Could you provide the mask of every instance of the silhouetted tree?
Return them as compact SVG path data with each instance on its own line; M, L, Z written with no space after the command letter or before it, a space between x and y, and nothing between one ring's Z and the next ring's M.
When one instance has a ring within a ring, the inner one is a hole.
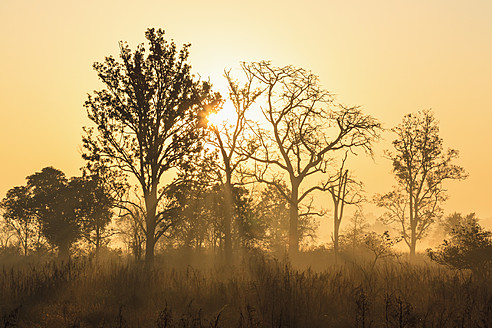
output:
M94 176L74 177L68 180L63 172L52 167L47 167L27 177L27 185L10 189L1 204L4 211L4 217L17 234L25 255L34 245L39 246L44 237L48 243L57 248L61 259L68 259L70 254L70 246L82 236L94 242L97 250L104 238L103 232L111 217L112 200L107 192L102 186L102 182Z
M16 233L12 228L6 221L6 220L2 215L2 219L0 221L0 251L2 251L6 249L12 245L15 240L13 240L17 237L15 235Z
M215 246L211 235L215 233L213 230L213 221L217 219L212 212L213 208L217 206L212 195L218 192L222 192L221 188L213 191L214 187L218 187L217 182L219 179L220 174L217 168L218 154L214 152L203 151L200 156L196 156L195 160L178 173L177 178L167 191L166 197L171 200L172 215L175 221L169 232L170 234L169 243L176 247L193 248L199 250L208 244Z
M358 107L347 107L335 103L330 94L319 86L317 77L308 71L290 66L278 68L267 62L243 64L243 69L251 75L264 91L267 104L261 109L268 125L264 130L256 129L257 143L250 148L251 157L256 162L256 180L275 186L289 203L290 230L289 235L289 253L294 254L298 252L299 238L299 205L313 190L327 190L318 184L302 191L301 186L305 179L319 172L325 172L328 158L337 150L353 150L358 147L370 152L372 143L378 136L380 125L378 121L371 117L363 114ZM290 191L287 195L280 185L282 179L278 172L282 172L288 175Z
M345 205L360 205L363 200L362 193L362 183L355 180L349 175L349 170L344 167L347 159L347 153L345 153L338 171L336 175L330 178L331 181L326 182L328 185L327 190L330 194L333 202L334 208L333 217L334 223L333 238L332 236L335 254L338 254L339 250L339 243L340 227L343 217Z
M163 212L158 211L158 206L165 192L161 188L161 181L164 173L189 161L201 148L202 133L200 115L206 102L213 103L209 84L194 81L187 63L189 45L185 45L178 53L175 43L166 43L163 30L148 29L145 35L148 42L148 52L142 43L133 53L125 43L120 43L120 62L111 57L107 57L104 63L95 63L94 67L105 86L103 90L94 92L85 103L89 118L97 125L97 133L92 129L87 129L83 142L86 151L85 158L94 161L104 161L135 177L138 181L144 201L145 218L144 229L146 237L145 256L147 265L153 263L155 243L164 233L167 226Z
M471 269L477 276L482 278L490 276L492 272L492 232L484 230L478 222L478 220L473 213L465 217L455 213L454 217L458 219L450 234L450 240L444 240L444 243L435 251L428 249L428 254L431 259L441 264L447 265L457 269Z
M239 247L247 249L260 248L265 237L265 233L269 223L266 222L258 215L256 205L256 200L253 194L243 186L233 186L233 195L235 214L236 212L233 228L233 243Z
M31 250L39 239L40 231L39 223L33 210L32 197L29 188L26 186L19 186L8 190L6 196L0 204L0 206L3 210L3 217L5 221L7 229L13 231L22 249L24 255L28 255L29 250Z
M124 207L120 206L123 211L120 211L116 220L117 224L117 233L121 238L131 253L137 261L141 260L143 253L143 245L145 241L145 228L144 230L145 213L143 210L142 204L137 204L135 201L130 203L125 203Z
M365 235L363 241L364 247L370 251L374 257L371 266L371 270L374 268L378 260L383 258L392 257L396 255L393 250L392 247L396 244L401 241L401 237L394 238L390 237L389 233L390 232L386 231L381 234L377 234L376 232L372 232Z
M265 226L265 230L263 240L264 247L276 252L281 253L287 251L289 232L289 205L288 200L282 195L290 192L285 182L278 185L283 189L283 194L278 191L278 186L268 185L260 192L258 202L255 207L258 216ZM301 206L299 213L298 230L300 242L304 241L315 236L316 225L311 216L311 212L310 208Z
M70 247L80 236L81 232L80 223L81 218L80 211L80 186L78 182L70 182L63 172L52 167L47 167L27 177L27 187L30 191L30 211L35 214L41 226L41 230L44 236L50 244L58 248L59 255L60 259L68 259L70 255Z
M387 152L388 157L393 161L393 169L398 185L393 191L383 195L376 195L375 199L377 206L388 209L382 219L386 224L395 223L399 225L401 235L409 248L411 257L415 255L417 241L422 239L430 226L441 213L440 204L446 199L445 190L442 184L446 179L464 179L466 175L463 168L451 163L458 155L457 151L453 149L443 150L443 141L440 137L438 123L431 111L427 110L416 114L408 114L403 118L403 122L392 130L398 136L393 142L395 152Z
M209 246L216 250L224 251L226 243L227 227L226 229L228 214L234 213L230 228L231 242L235 248L244 247L255 247L262 236L262 225L255 213L249 191L239 185L231 185L231 199L227 198L221 178L223 173L217 166L218 153L214 152L210 154L204 153L202 158L197 158L195 162L191 164L188 170L179 172L178 178L169 190L169 196L172 200L172 206L175 210L173 214L176 220L176 224L172 226L170 235L173 245L180 247L200 249L205 246ZM230 264L231 259L224 259Z
M289 222L289 205L285 197L283 197L275 186L267 185L261 192L259 196L259 201L257 207L257 211L262 221L266 223L268 228L267 229L265 237L265 247L277 252L284 251L287 249L288 242ZM286 185L283 185L284 193L286 193L288 189Z
M102 246L106 246L114 232L107 229L113 217L113 211L123 196L127 191L127 185L125 180L121 178L117 172L114 172L108 168L100 166L96 166L85 170L83 177L72 178L70 183L77 184L78 196L81 220L81 232L83 237L89 244L89 246L94 247L96 258Z
M349 248L354 249L360 246L363 241L363 239L369 226L362 212L359 208L350 219L350 223L342 233L340 236L340 244L341 248Z
M218 149L222 164L217 166L223 173L223 178L221 182L223 186L224 198L224 221L225 253L226 263L231 263L232 259L232 227L234 218L239 214L234 212L233 189L242 182L240 177L233 181L233 176L241 170L241 166L248 158L248 156L236 151L245 147L249 139L244 135L247 122L246 113L251 106L255 101L261 92L253 89L253 76L245 70L246 82L242 87L230 77L230 72L226 71L225 74L228 84L228 97L235 109L235 120L232 122L226 121L216 124L208 123L212 133L211 144Z

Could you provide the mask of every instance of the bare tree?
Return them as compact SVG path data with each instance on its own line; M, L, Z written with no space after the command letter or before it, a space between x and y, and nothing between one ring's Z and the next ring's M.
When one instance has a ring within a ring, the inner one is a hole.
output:
M438 122L431 111L427 110L414 114L408 114L404 116L402 123L392 130L398 136L393 142L395 152L387 152L387 156L393 161L393 169L398 185L393 191L383 195L375 195L375 201L378 206L388 210L382 218L385 224L395 223L399 225L400 233L410 250L410 256L415 255L417 241L423 238L431 225L441 214L440 204L446 200L445 190L443 186L444 181L450 179L465 179L466 175L463 168L450 163L458 156L458 151L453 149L443 150L443 141L439 134Z
M144 207L141 201L130 202L126 203L123 199L119 204L120 211L117 220L117 233L120 237L127 247L127 249L135 258L135 260L140 261L142 256L146 233L145 228L145 214Z
M362 195L362 183L353 179L349 174L349 170L344 167L347 159L347 151L342 160L339 170L335 176L331 177L332 183L329 182L327 189L331 196L334 207L333 217L334 223L333 238L332 236L335 254L338 254L339 250L339 237L340 227L344 213L345 205L360 205L364 199Z
M350 219L350 223L348 227L346 227L341 236L342 240L342 247L350 247L353 251L362 243L364 235L365 235L367 230L369 226L363 213L360 207Z
M218 165L224 177L221 182L223 186L225 205L224 229L225 245L225 253L226 263L230 264L232 260L232 225L234 216L233 191L234 186L238 184L242 184L242 177L233 182L233 176L241 170L241 165L248 160L248 156L237 152L237 149L246 147L247 139L244 134L247 123L246 113L261 93L259 90L254 90L252 86L253 80L253 75L245 70L246 83L241 87L232 79L229 71L225 71L224 75L228 83L228 96L234 107L235 111L235 121L232 122L226 121L214 123L209 121L209 126L212 132L211 144L219 150L222 163Z
M272 66L268 61L243 65L243 69L252 76L264 91L267 103L261 109L267 124L266 129L254 129L257 138L255 144L249 149L251 158L255 161L255 175L258 181L275 186L289 202L290 231L289 236L289 253L294 254L298 252L299 238L298 228L299 212L299 204L314 190L326 190L326 186L320 184L312 185L306 189L301 189L301 184L309 177L322 172L326 172L329 158L336 150L352 150L359 147L371 153L372 142L379 137L380 123L370 116L364 115L358 107L347 107L334 102L330 93L320 87L317 76L303 69L288 66L279 68ZM286 194L281 187L282 173L287 174L290 184L290 193Z

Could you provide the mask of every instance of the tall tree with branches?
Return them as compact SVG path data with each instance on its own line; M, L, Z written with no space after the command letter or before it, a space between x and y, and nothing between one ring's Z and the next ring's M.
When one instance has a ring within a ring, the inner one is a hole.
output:
M219 151L221 162L218 167L222 173L223 178L221 182L223 187L225 205L224 212L225 259L227 264L232 263L232 230L233 218L235 217L233 199L233 189L238 185L242 184L242 175L233 182L233 177L242 170L242 165L248 160L248 156L236 150L246 147L248 140L245 134L247 123L246 115L248 110L254 103L262 91L253 88L253 77L251 73L244 71L246 81L242 87L232 78L229 71L225 71L224 75L228 83L228 99L232 104L235 112L233 116L233 121L226 120L214 122L213 117L213 112L209 124L212 134L210 141L213 146ZM226 110L226 107L218 110Z
M347 205L360 205L364 199L362 195L362 183L356 180L350 175L349 171L346 167L346 162L348 153L346 152L343 158L337 174L331 178L327 189L333 201L333 216L334 228L332 237L335 254L339 252L340 227L343 217L346 204Z
M3 215L7 228L13 231L18 242L22 249L24 255L27 256L30 250L32 250L40 234L40 227L34 210L33 209L31 190L26 186L18 186L8 190L8 191L5 197L0 203L0 208L4 211Z
M363 114L359 107L349 107L335 103L331 94L319 86L318 77L303 69L290 66L282 67L275 67L268 62L243 64L243 69L252 75L264 93L266 105L261 108L266 124L265 129L255 129L256 143L250 147L250 156L255 162L255 175L259 181L275 186L289 202L290 229L289 234L289 252L292 256L298 252L299 242L298 224L299 220L299 204L315 190L326 190L327 185L317 184L301 190L301 185L307 178L319 173L326 172L329 158L337 151L361 148L368 152L372 151L372 143L379 137L380 123L373 117ZM287 174L290 184L290 191L287 195L281 187L282 173Z
M161 224L166 220L166 212L158 211L158 205L164 194L161 181L165 172L183 165L200 150L203 131L200 116L205 104L214 101L209 84L195 81L190 72L190 66L187 62L189 45L185 45L179 52L174 43L165 42L163 30L148 29L145 35L148 42L148 49L141 43L133 53L126 43L120 43L120 62L110 56L102 63L95 63L94 67L105 88L90 95L85 104L89 118L96 124L96 130L87 128L83 141L86 159L94 161L105 161L108 166L114 166L137 179L144 201L146 246L145 257L147 264L153 264L155 243L164 234L166 225Z
M396 134L396 138L393 142L394 151L388 151L387 155L393 164L393 172L398 183L394 190L384 195L376 195L375 200L377 205L387 210L382 219L384 223L389 224L394 223L398 225L402 237L409 248L411 257L415 255L417 242L423 238L431 225L441 214L441 203L446 200L445 190L443 184L445 180L457 180L466 178L466 173L462 167L452 164L453 159L458 158L458 151L453 149L443 150L443 140L439 135L439 129L438 122L430 110L425 110L414 114L408 114L404 116L402 123L392 130Z

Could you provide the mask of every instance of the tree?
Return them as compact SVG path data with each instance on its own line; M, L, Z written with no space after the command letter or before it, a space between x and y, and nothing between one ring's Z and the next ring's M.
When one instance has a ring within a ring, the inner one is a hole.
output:
M170 199L172 205L168 207L173 209L173 215L175 222L170 228L169 235L172 246L199 250L208 243L215 247L213 235L219 231L213 231L214 220L220 220L211 212L218 205L212 197L218 192L222 193L222 189L217 184L219 172L217 168L218 156L217 152L209 153L205 147L200 156L196 156L194 161L184 169L180 171L174 183L167 190L166 198Z
M113 217L113 211L123 196L127 191L128 187L126 182L119 173L102 166L98 166L97 163L88 163L90 166L84 169L82 177L75 177L71 179L71 184L77 184L78 196L81 220L81 234L88 243L90 247L94 247L96 259L98 257L101 247L107 245L109 238L115 233L107 228ZM89 164L97 164L92 166Z
M224 223L225 253L226 263L230 264L232 261L232 230L233 220L237 213L234 212L234 194L233 189L237 186L237 182L233 180L233 176L239 172L242 164L248 159L248 156L237 151L238 149L243 148L248 141L246 136L244 135L247 123L246 113L261 93L259 90L254 90L252 86L253 82L253 76L245 70L246 82L242 87L230 77L230 72L226 71L224 75L228 83L228 87L229 99L232 103L235 111L235 121L209 122L209 126L212 132L211 144L218 149L222 162L218 167L223 173L224 178L221 182L223 186L224 198Z
M394 245L401 241L400 237L394 238L390 237L389 232L385 231L384 233L380 234L373 232L366 234L363 241L364 247L366 248L373 254L374 258L371 264L371 271L373 270L378 260L384 258L395 256L395 254L392 249Z
M176 224L171 227L170 238L174 246L199 250L203 247L208 246L225 254L227 232L230 234L232 246L236 249L242 247L251 248L257 245L263 234L263 222L255 215L252 199L248 190L240 185L231 185L231 199L227 198L221 178L222 171L217 168L219 156L218 151L209 154L205 152L192 163L188 169L180 172L176 181L169 190L169 198L172 199ZM231 212L233 216L228 228L227 221ZM229 265L231 259L226 259Z
M118 234L126 245L129 252L131 252L137 261L141 261L143 250L143 244L145 241L145 233L144 226L145 214L141 205L126 204L125 211L121 212L117 218L117 232Z
M7 249L12 246L13 243L15 243L16 233L9 224L8 224L6 219L2 216L2 220L0 220L0 252Z
M59 258L65 260L69 258L71 245L79 238L81 233L80 222L81 218L80 211L80 185L76 182L68 180L63 172L52 167L47 167L27 177L27 187L30 192L30 204L29 211L34 213L41 226L42 233L49 243L58 248L58 252Z
M471 213L465 216L460 213L455 212L445 217L442 223L441 223L445 237L451 236L455 230L455 229L459 228L463 226L472 225L478 224L478 219L475 213Z
M358 147L370 152L372 143L377 138L380 127L379 122L370 116L364 115L358 107L347 107L334 102L330 93L321 88L315 75L302 69L289 66L279 68L272 66L268 61L243 65L243 69L253 76L264 92L266 99L266 106L261 108L266 122L265 129L255 129L257 140L249 150L251 158L255 161L255 175L258 181L275 186L289 203L289 252L292 256L297 253L299 244L299 205L313 190L327 190L321 185L315 185L304 190L300 187L305 180L319 172L325 172L329 156L338 150L354 150ZM288 176L290 191L288 195L281 187L281 172Z
M104 90L94 92L95 96L90 96L85 104L88 116L97 125L97 134L91 129L85 129L86 133L83 139L85 151L84 157L91 161L105 161L110 166L114 166L136 178L140 187L144 202L146 244L145 249L145 258L148 265L153 264L155 243L165 232L165 213L158 210L158 205L165 193L161 185L163 174L171 169L184 165L201 149L202 129L203 123L200 119L205 105L214 103L218 95L211 95L209 84L196 82L190 72L190 67L187 63L189 45L185 45L178 53L175 43L167 43L164 39L164 30L148 29L145 35L148 42L148 52L142 43L133 53L126 43L120 43L120 63L112 57L107 57L103 63L95 63L94 67L105 86Z
M453 149L443 150L443 141L439 134L438 123L431 111L427 110L413 114L408 114L403 118L403 122L392 130L398 136L393 142L395 152L386 152L393 165L393 172L398 183L394 190L384 195L376 195L375 200L378 206L388 209L382 219L385 224L397 223L400 229L400 233L410 250L410 256L415 255L417 241L423 238L428 229L441 212L440 204L446 199L443 181L451 179L464 179L466 175L463 168L451 163L458 155L458 151Z
M265 188L260 193L258 202L256 206L256 214L265 225L264 240L263 242L265 247L275 252L282 253L287 250L289 234L289 204L287 200L283 195L289 194L289 190L285 182L278 185L283 189L283 194L278 190L277 186L267 184ZM298 225L299 241L302 242L310 237L314 239L315 231L317 227L310 214L311 212L309 207L300 208Z
M268 227L267 223L257 213L254 194L243 186L235 186L232 191L236 216L235 218L233 234L233 243L237 248L250 249L257 248L261 246L264 239L266 230Z
M478 220L473 213L463 218L460 214L455 213L454 217L458 219L458 221L451 230L450 236L450 240L444 240L444 243L435 251L428 249L427 252L431 259L441 264L450 266L456 269L469 269L480 278L489 277L492 272L492 232L484 230L478 222Z
M359 205L363 201L362 192L362 183L355 180L349 175L349 170L345 168L345 163L347 159L347 151L342 160L339 170L335 176L329 179L334 182L329 182L327 189L331 196L334 207L333 217L334 221L333 242L335 254L337 255L339 250L339 237L340 227L343 217L345 205Z
M111 217L112 198L102 186L102 181L94 176L87 176L67 178L63 172L52 167L47 167L27 177L27 185L11 188L1 203L8 226L15 231L25 255L34 248L39 246L44 237L48 243L57 248L61 259L69 259L71 245L82 236L95 243L96 249L100 246L103 239L103 232ZM91 235L95 231L95 236Z
M27 186L19 186L8 190L6 196L0 204L0 208L4 209L3 218L4 218L8 228L13 231L26 257L28 254L29 250L31 250L36 242L37 236L39 236L39 224L32 207L30 191Z
M360 208L359 208L350 219L350 223L348 227L343 231L340 237L341 241L340 243L342 248L350 248L354 250L362 243L367 230L369 226L367 223L366 219Z

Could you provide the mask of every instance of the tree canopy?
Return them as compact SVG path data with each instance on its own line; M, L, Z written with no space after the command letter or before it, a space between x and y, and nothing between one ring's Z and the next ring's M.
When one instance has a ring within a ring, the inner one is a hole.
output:
M266 123L264 129L255 128L256 143L251 143L250 156L255 162L255 176L258 181L275 186L282 195L288 200L290 221L289 236L289 252L293 254L297 253L299 244L299 204L315 190L326 190L328 185L316 184L303 189L306 179L320 173L326 172L329 161L336 151L363 149L371 154L373 142L378 139L381 126L378 120L369 115L364 114L358 106L349 107L335 102L332 95L320 86L318 77L309 71L291 66L277 67L268 62L257 62L243 65L243 70L252 75L265 96L264 104L261 108ZM281 187L282 180L281 174L285 174L290 183L288 195Z
M145 35L148 45L141 44L132 52L126 43L120 42L120 62L110 56L101 63L95 63L94 67L105 88L90 95L85 104L89 118L95 123L97 129L86 129L86 134L83 140L85 151L84 157L91 161L102 161L107 165L116 167L137 179L145 204L146 261L150 264L153 260L155 242L164 234L164 212L157 212L158 205L164 194L161 182L164 173L171 169L185 165L202 147L201 114L207 105L213 105L219 96L211 94L210 84L197 81L190 72L190 66L187 62L189 45L185 45L178 51L174 42L168 43L164 38L164 30L148 29Z
M463 179L467 177L463 168L451 162L458 157L458 151L453 149L443 150L443 140L439 135L439 128L438 123L430 109L418 113L405 115L402 122L392 130L396 134L396 138L393 142L394 151L388 151L387 156L392 161L394 174L398 184L393 191L383 195L376 195L376 205L388 209L382 220L386 223L398 223L401 235L408 246L412 255L414 255L417 241L423 238L429 227L441 214L441 203L446 200L446 196L443 181L451 179Z
M97 242L102 240L101 233L109 222L112 215L112 200L110 195L96 184L94 178L82 177L74 177L68 180L63 172L52 167L45 167L40 171L26 177L27 182L25 186L15 187L8 191L6 197L2 200L1 205L5 212L4 216L12 227L16 230L18 238L26 255L40 240L39 235L42 235L49 244L58 249L60 259L67 259L70 255L70 246L82 236L90 237L94 231L98 236ZM101 245L97 244L96 248Z

